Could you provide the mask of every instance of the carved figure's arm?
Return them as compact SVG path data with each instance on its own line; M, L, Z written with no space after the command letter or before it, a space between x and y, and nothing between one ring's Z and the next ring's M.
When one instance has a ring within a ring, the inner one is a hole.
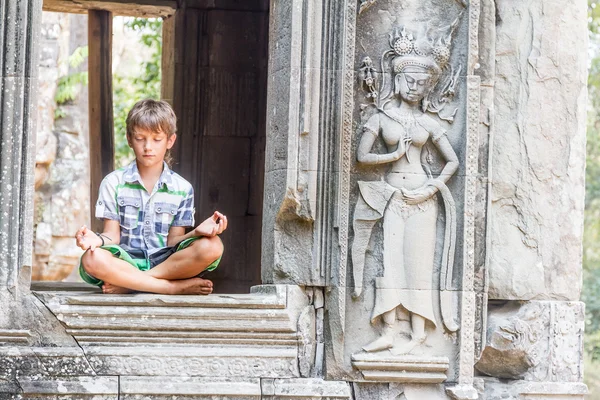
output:
M370 152L379 134L379 114L374 114L363 127L363 133L358 147L357 156L358 162L369 165L375 165L394 162L400 159L405 153L404 147L401 141L399 142L398 147L395 151L385 154L378 154Z
M405 200L409 204L418 204L430 198L437 193L439 185L436 182L444 185L457 170L459 166L459 160L446 135L446 131L433 120L422 120L421 124L432 136L432 141L446 161L445 165L438 177L425 183L423 187L413 190L401 189Z
M458 169L459 165L459 161L457 156L449 141L446 136L444 132L438 136L433 138L433 142L436 146L439 151L446 161L446 163L444 167L439 175L436 179L440 180L445 184L450 178Z

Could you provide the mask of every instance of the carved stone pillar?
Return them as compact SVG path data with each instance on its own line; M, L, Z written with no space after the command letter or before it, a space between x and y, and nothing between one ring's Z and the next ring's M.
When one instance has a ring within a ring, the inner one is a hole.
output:
M0 258L0 327L11 324L8 318L17 295L18 277L22 268L30 267L32 262L33 200L33 186L35 130L38 54L38 40L41 18L42 0L2 0L0 4L0 46L3 50L3 54L0 58L1 83L0 90Z
M373 397L437 398L473 399L496 391L494 379L478 380L474 368L484 349L490 353L487 321L488 297L497 300L578 300L580 287L585 105L585 2L581 2L560 13L560 2L531 0L519 3L489 0L372 0L328 2L272 1L271 6L266 173L263 228L263 282L326 286L326 378L355 381L355 393ZM515 374L515 393L545 395L534 385L521 385ZM578 395L583 391L578 376L569 380L565 393ZM572 368L578 369L582 353L575 354ZM559 228L558 220L569 220L567 229ZM568 339L582 338L578 329Z

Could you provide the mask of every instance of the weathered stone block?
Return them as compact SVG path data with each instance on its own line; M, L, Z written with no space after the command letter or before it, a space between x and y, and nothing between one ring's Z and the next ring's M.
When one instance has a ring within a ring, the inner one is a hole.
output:
M507 379L523 379L527 381L580 382L583 377L583 347L584 307L583 303L571 302L532 301L527 303L510 302L500 308L492 307L489 311L487 333L487 342L480 359L476 365L477 370L490 376Z
M568 8L561 0L541 1L496 1L496 63L494 129L492 156L492 187L489 219L491 226L489 247L489 299L540 299L577 300L581 289L582 235L583 227L586 100L587 28L582 22L586 17L586 2L571 2Z
M320 379L261 379L262 400L320 400L353 399L349 383L341 381L328 381Z

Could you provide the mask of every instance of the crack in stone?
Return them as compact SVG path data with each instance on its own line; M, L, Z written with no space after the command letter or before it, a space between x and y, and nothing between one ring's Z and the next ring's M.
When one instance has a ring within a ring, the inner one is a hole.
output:
M80 349L83 357L86 360L87 364L94 375L99 375L88 358L86 353L85 351L74 335L70 334L69 334L75 343ZM44 306L62 325L66 327L62 321L60 321L56 315L46 304L40 296L39 297L36 293L32 293ZM67 334L69 333L64 332Z

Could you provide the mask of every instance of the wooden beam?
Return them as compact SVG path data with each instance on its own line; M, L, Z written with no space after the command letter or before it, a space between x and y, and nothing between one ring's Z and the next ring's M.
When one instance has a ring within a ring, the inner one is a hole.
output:
M265 11L269 10L269 0L194 0L186 0L185 4L187 8L212 9L238 11Z
M165 18L173 14L177 8L177 1L173 0L43 0L43 11L75 13L86 13L90 10L102 10L111 12L114 15L138 17L148 18L155 17L161 17Z
M176 14L163 20L162 31L162 44L161 67L161 99L166 101L173 106L174 106L173 100L175 96L175 72L176 68L175 61L175 55L177 42L176 39L176 26L181 23L183 11L179 9Z
M112 89L112 13L104 10L90 10L88 14L88 37L89 55L88 59L89 89L89 140L90 162L90 199L92 216L91 221L92 228L96 231L101 231L103 223L93 217L95 206L98 196L99 186L104 176L114 170L114 135Z

